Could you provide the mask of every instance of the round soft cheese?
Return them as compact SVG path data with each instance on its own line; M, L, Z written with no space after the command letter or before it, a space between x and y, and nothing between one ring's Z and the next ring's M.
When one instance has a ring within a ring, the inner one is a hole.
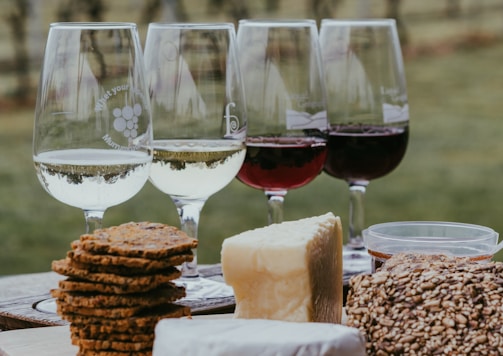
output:
M208 319L163 319L156 325L153 356L222 356L226 355L253 356L259 355L264 356L322 355L353 356L365 355L365 344L364 339L358 329L338 324L310 322L294 322L260 319Z

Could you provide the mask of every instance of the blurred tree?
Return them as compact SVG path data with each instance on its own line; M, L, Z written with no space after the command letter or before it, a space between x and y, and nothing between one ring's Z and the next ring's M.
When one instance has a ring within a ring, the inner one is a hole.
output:
M248 8L247 2L244 0L231 0L231 5L229 13L234 20L235 21L237 21L241 19L246 19L250 17L250 12Z
M460 0L447 0L446 5L446 14L448 17L455 18L459 17L459 16L461 12L461 5L459 1Z
M316 20L319 26L321 19L326 18L331 18L335 17L335 11L337 7L341 1L339 0L308 0L309 6L311 10L315 20Z
M98 22L103 21L104 16L103 15L106 9L103 0L62 0L58 6L57 17L59 21L76 21L85 20L89 21Z
M31 86L29 74L29 63L30 65L27 41L27 22L30 11L30 4L29 0L14 0L11 7L10 6L11 11L6 13L5 18L11 31L12 40L14 49L14 68L17 78L17 87L14 91L14 97L20 101L24 101L30 97L30 90Z
M401 0L387 0L386 5L386 12L385 17L392 18L396 20L397 29L401 45L405 47L408 44L409 40L408 32L402 19L400 14L400 10Z
M267 12L277 12L279 9L279 0L266 0L266 3L265 8Z
M145 0L140 19L140 23L145 24L156 21L156 20L161 21L180 22L187 21L189 17L184 6L183 1L179 0Z
M248 6L248 2L245 0L208 0L207 7L207 13L210 15L214 15L218 13L225 12L227 16L231 19L236 23L241 19L245 19L250 18L250 12Z

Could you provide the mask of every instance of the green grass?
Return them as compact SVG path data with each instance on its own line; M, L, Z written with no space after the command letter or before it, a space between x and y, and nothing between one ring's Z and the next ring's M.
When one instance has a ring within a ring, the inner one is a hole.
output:
M398 220L445 220L482 224L503 232L503 165L502 82L501 59L503 55L503 42L489 47L456 52L436 57L420 57L406 61L406 70L411 111L411 131L409 147L402 164L387 176L370 183L366 199L366 224ZM0 114L0 265L0 275L31 272L48 271L52 260L62 258L68 249L71 241L78 238L84 228L83 212L56 201L43 190L36 178L31 159L31 138L33 107L22 110ZM202 263L218 263L222 240L230 235L266 224L266 199L263 193L233 181L228 187L211 197L204 208L200 221L200 239L199 258ZM288 192L285 205L285 219L290 220L332 211L341 216L345 229L348 215L348 191L345 183L322 174L306 187ZM105 225L113 225L128 221L150 220L178 225L175 208L167 196L160 193L148 183L140 193L128 202L110 209L105 215ZM503 259L502 253L496 259Z

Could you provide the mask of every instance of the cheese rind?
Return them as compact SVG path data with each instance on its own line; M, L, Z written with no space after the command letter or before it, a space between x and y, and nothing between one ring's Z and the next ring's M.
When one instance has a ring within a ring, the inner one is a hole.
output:
M340 323L342 312L342 231L340 219L331 213L319 216L285 222L247 231L224 240L221 253L222 271L226 283L233 287L236 300L235 318L270 319L292 321L310 321Z
M249 320L228 318L230 319L165 319L160 321L156 327L153 356L183 356L187 355L196 356L218 356L229 355L252 356L258 355L265 356L321 355L355 356L365 355L365 344L363 335L357 329L329 323L300 323L271 320L261 320L257 319Z

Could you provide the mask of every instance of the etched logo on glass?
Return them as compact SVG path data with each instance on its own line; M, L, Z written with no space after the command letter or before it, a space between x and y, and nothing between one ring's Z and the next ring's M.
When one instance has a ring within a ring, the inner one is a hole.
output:
M125 147L115 142L111 136L107 134L102 137L105 142L110 146L117 149L128 149L133 150L138 149L134 143L134 139L138 136L138 127L139 117L143 112L142 104L136 103L131 105L125 105L121 107L117 106L113 108L112 112L113 116L113 129L117 132L122 134L128 141L129 146ZM95 106L95 111L97 112L101 111L106 107L106 103L112 98L125 91L129 91L130 87L126 83L112 88L106 91L104 95L98 100Z
M113 124L115 130L122 133L126 138L133 138L137 137L138 133L137 131L138 127L138 116L140 116L142 112L142 108L140 104L136 104L132 106L127 105L122 108L116 108L112 111L115 118Z
M237 105L233 102L231 102L226 105L225 109L225 113L224 115L226 127L226 132L225 137L229 137L238 132L238 131L240 127L239 119L236 115L232 115L231 112L231 108L235 107Z

